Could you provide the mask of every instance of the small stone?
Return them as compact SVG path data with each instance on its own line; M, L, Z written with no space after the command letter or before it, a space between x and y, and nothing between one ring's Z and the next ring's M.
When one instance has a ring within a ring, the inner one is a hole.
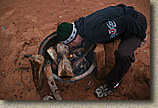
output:
M146 50L144 50L144 53L146 53Z
M124 92L127 90L123 89Z
M25 57L21 57L21 60L25 59L23 58Z
M29 86L28 91L31 91L31 88Z
M2 77L5 78L6 77L5 72L2 72Z
M9 87L7 86L9 85L5 84L5 88Z
M21 84L19 81L18 83L19 87Z
M33 81L31 80L28 82L31 83Z
M0 28L4 31L6 30L6 27L4 27Z
M59 16L59 18L62 18L62 16Z
M87 90L92 89L88 86L86 86L85 89L85 91L89 91Z
M7 37L7 35L4 36Z
M12 58L12 55L9 56Z

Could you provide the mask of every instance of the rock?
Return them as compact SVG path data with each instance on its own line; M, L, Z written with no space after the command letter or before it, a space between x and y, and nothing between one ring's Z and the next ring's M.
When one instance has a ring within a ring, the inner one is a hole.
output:
M18 95L14 94L15 97L18 97L16 96Z
M1 27L2 31L5 31L7 29L5 27Z
M6 77L5 72L2 72L2 77L5 78Z
M91 89L91 87L87 86L86 85L85 90L86 92Z
M98 44L94 51L95 53L95 55L97 66L96 65L97 69L96 75L97 79L104 79L106 77L105 66L105 52L103 44Z
M9 85L5 84L5 88L9 87L7 86Z
M52 59L56 64L57 65L58 65L57 60L57 53L54 48L55 47L51 47L48 49L47 50L48 53Z

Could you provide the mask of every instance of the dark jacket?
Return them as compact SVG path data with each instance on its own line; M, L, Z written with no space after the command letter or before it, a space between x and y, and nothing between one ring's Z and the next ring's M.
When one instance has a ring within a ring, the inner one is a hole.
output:
M137 19L138 13L134 8L128 7L127 6L123 4L120 4L116 6L111 6L97 11L85 17L81 17L77 20L74 22L80 36L89 40L92 42L97 43L106 43L115 38L120 37L122 36L120 35L126 33L130 34L135 35L139 37L143 40L146 36L146 34L144 28L139 23L136 19ZM128 36L130 35L125 35Z

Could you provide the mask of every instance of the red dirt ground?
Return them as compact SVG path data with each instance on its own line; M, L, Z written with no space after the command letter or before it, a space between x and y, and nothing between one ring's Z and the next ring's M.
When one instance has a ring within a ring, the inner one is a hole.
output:
M108 6L115 5L122 3L136 7L135 9L143 13L147 18L148 27L147 30L147 35L148 39L146 44L140 48L139 47L135 53L136 61L131 67L126 75L124 75L123 80L121 84L118 88L116 92L105 98L99 99L94 96L93 92L95 88L104 83L104 80L97 80L94 73L91 74L87 77L74 83L70 83L64 84L57 81L57 85L64 100L150 100L150 0L121 0L123 1L117 0L24 0L1 0L0 3L0 65L0 100L41 100L45 94L50 94L50 90L45 80L43 83L43 87L41 91L37 92L34 84L32 80L32 73L29 62L26 58L23 58L23 54L37 54L39 46L43 39L50 34L55 31L58 23L63 21L72 22L82 16L85 16L97 10L104 8ZM107 72L110 70L114 63L114 55L112 51L117 48L118 41L107 45L107 50L112 50L111 53L107 53Z

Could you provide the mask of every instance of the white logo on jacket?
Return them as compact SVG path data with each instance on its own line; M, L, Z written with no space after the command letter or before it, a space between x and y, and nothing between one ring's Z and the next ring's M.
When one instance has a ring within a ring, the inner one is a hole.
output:
M110 39L115 37L115 36L119 34L115 32L117 32L116 27L117 27L115 22L113 21L109 21L105 23L108 25L106 26L110 29L108 30L110 37Z

